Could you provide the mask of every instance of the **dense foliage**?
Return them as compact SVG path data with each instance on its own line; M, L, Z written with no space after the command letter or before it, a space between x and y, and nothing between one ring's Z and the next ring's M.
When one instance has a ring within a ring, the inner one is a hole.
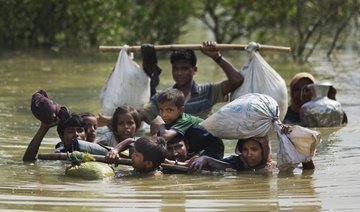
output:
M359 0L279 0L275 1L267 0L262 1L244 0L208 0L198 1L182 0L170 1L156 0L152 1L140 0L121 0L115 1L93 0L0 0L0 47L8 49L29 48L83 48L95 47L99 45L121 45L126 43L134 45L144 43L164 44L175 43L181 35L185 33L184 28L190 17L203 23L219 43L234 43L242 39L249 40L255 40L261 43L278 43L282 45L288 45L292 47L294 60L298 62L305 62L319 44L328 48L328 55L343 42L352 31L359 29Z
M131 0L112 1L98 0L12 0L0 0L0 46L4 48L40 47L47 48L53 48L70 47L75 48L94 47L100 44L110 44L115 45L121 43L168 43L174 41L181 33L182 26L186 24L186 20L191 12L191 5L188 0L180 1L165 1L157 0L153 1Z

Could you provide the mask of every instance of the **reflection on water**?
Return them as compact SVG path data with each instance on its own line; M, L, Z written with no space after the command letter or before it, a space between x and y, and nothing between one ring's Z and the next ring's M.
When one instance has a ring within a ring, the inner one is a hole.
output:
M128 211L221 211L261 211L298 210L314 211L329 210L339 211L348 210L356 211L359 207L360 187L359 169L360 153L359 139L360 135L360 101L359 96L360 78L358 73L359 65L351 55L345 55L336 66L330 65L322 59L314 60L315 74L318 80L326 79L331 80L338 89L338 97L349 117L349 125L342 128L321 128L322 142L314 159L316 170L303 172L296 168L293 173L279 173L275 170L271 175L260 173L204 173L200 175L176 174L167 174L160 176L127 176L132 167L124 166L115 167L121 177L97 181L86 181L65 176L64 171L68 164L63 161L39 161L35 163L23 163L21 160L24 150L39 126L38 122L32 115L29 108L31 94L38 89L43 88L48 91L51 98L77 112L88 111L94 113L100 112L99 91L107 78L116 58L116 54L108 59L98 59L99 55L75 56L58 55L50 53L26 54L11 54L2 54L0 60L0 133L0 176L2 180L0 184L0 210L35 210L44 211L53 210L116 211L124 207ZM203 67L196 76L198 81L220 81L224 76L219 70L205 59L199 58L199 67ZM54 146L58 141L56 130L51 129L41 145L40 153L48 153L53 151ZM172 82L167 59L160 61L163 71L161 87L169 86ZM225 140L225 155L233 154L235 142L231 140ZM276 158L277 143L274 136L271 136L274 158ZM281 74L288 83L291 76L285 69ZM235 61L235 66L240 67L246 58Z

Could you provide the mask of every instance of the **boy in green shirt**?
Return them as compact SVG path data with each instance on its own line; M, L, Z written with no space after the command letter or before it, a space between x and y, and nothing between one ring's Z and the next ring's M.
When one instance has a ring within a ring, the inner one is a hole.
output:
M157 98L157 102L159 107L160 115L164 122L160 127L160 131L159 132L160 136L164 137L166 141L170 141L179 135L183 137L188 143L188 155L206 155L218 159L222 159L224 152L224 146L223 141L219 138L211 134L199 125L203 120L203 119L184 113L184 108L185 98L183 93L177 89L171 88L165 90L159 94Z

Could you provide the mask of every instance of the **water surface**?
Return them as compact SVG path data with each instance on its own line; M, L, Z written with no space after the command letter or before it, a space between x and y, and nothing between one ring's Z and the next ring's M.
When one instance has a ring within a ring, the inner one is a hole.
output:
M337 63L331 63L319 56L312 59L313 73L318 80L331 80L338 89L337 99L341 102L349 118L349 124L342 128L326 128L318 129L322 134L323 140L314 159L316 170L303 172L296 168L293 173L280 174L276 171L269 175L258 173L205 173L201 175L171 174L160 176L127 176L97 181L88 181L66 177L64 171L67 164L61 161L38 161L34 163L22 163L22 156L29 142L39 126L39 122L33 117L29 109L31 95L40 88L45 89L51 98L77 112L89 111L97 114L100 110L99 92L114 65L117 55L104 56L98 53L88 54L61 54L54 52L30 52L9 52L0 54L0 168L0 210L33 210L46 211L50 210L89 211L118 211L120 207L127 211L267 211L290 210L323 211L357 211L360 206L360 180L359 176L360 166L360 83L358 55L348 51L339 54ZM222 80L225 76L209 58L199 57L199 70L195 79L200 82L214 82ZM267 61L275 66L288 83L296 71L277 57ZM51 153L59 140L55 129L51 129L45 138L40 148L40 153ZM170 86L172 82L168 61L166 58L159 61L163 71L160 88ZM245 52L242 56L232 55L231 60L239 68L247 59ZM225 155L233 154L235 142L227 139ZM276 158L277 142L273 137L272 142L274 158ZM127 173L131 167L120 166L115 168Z

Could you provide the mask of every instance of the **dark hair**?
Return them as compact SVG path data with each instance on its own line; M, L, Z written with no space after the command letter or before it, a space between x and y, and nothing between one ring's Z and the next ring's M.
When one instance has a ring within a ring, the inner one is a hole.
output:
M95 116L95 115L89 112L81 112L83 113L79 113L78 115L83 118L86 117L91 116Z
M178 107L180 107L184 106L185 102L185 98L183 93L179 90L174 88L169 88L164 90L160 93L159 94L157 98L157 103L162 103L171 101L172 102Z
M170 56L171 65L172 64L179 60L185 60L189 62L192 66L196 66L197 60L196 56L193 50L187 49L180 49L173 51Z
M137 151L143 155L144 159L144 161L150 161L154 164L153 168L157 168L165 159L167 151L166 148L166 143L164 138L160 137L144 136L145 137L141 137L135 141L134 146L136 150Z
M85 125L84 121L83 121L82 117L81 117L77 114L73 113L69 118L65 119L60 119L60 120L57 126L57 130L58 134L61 139L63 138L65 129L69 127L84 127Z
M178 133L175 137L168 141L167 140L167 144L174 144L178 143L182 141L186 142L186 140L184 136Z
M118 115L123 114L129 113L133 118L135 122L136 126L136 129L139 129L141 125L141 121L140 114L132 107L126 105L122 105L117 108L116 109L112 117L111 130L114 132L116 132L117 127L118 123L118 118L117 120Z

